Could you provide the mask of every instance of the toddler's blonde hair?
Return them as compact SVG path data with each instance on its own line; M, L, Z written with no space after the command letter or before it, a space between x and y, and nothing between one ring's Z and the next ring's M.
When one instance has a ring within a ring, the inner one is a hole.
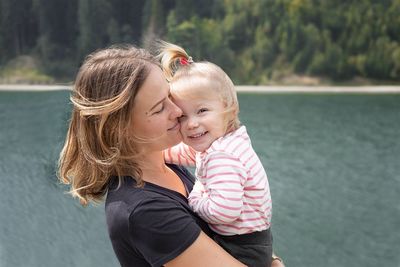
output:
M240 122L238 117L239 111L239 106L236 91L233 83L227 74L218 66L210 62L204 61L195 63L182 47L167 42L161 41L160 44L161 47L159 56L161 60L161 65L167 79L170 83L172 95L176 95L184 97L195 97L212 98L216 96L222 101L226 109L224 113L226 122L225 129L226 133L236 130L240 127Z

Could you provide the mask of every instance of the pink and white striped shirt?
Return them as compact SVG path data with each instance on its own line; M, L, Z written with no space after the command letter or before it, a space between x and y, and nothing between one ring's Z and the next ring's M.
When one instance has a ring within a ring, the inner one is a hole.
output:
M198 180L189 196L189 204L196 213L207 222L214 231L222 235L230 235L243 234L268 229L271 223L272 209L272 204L267 176L261 162L252 147L245 126L241 126L240 128L216 140L212 144L205 152L199 153L182 143L164 152L165 162L183 165L196 166L195 174Z

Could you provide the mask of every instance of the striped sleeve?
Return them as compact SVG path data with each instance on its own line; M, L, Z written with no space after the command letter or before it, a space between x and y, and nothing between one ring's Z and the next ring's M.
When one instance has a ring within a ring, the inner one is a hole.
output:
M209 157L206 163L205 178L198 177L204 186L206 192L202 194L195 192L189 195L189 204L194 211L199 214L201 218L209 223L216 224L224 224L232 222L236 220L240 217L243 207L244 185L246 174L246 170L242 163L236 158L228 153L220 152L209 154Z
M167 149L163 151L164 159L166 163L170 163L185 166L195 166L196 160L195 158L196 152L194 149L181 142L177 145Z

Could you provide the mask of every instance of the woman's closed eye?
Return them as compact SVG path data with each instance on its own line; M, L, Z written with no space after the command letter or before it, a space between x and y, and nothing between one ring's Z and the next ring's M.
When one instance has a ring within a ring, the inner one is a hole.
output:
M160 108L157 110L153 112L153 114L157 114L161 113L164 109L164 104L162 104Z

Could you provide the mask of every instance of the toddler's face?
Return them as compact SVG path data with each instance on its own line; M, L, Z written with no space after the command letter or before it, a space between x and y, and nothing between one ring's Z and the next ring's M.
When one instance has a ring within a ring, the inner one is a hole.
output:
M202 152L208 149L215 140L225 135L225 131L226 125L224 112L225 108L224 103L218 99L198 98L182 98L175 96L172 98L176 105L182 109L183 114L179 119L181 126L180 130L183 138L183 142L197 151Z

